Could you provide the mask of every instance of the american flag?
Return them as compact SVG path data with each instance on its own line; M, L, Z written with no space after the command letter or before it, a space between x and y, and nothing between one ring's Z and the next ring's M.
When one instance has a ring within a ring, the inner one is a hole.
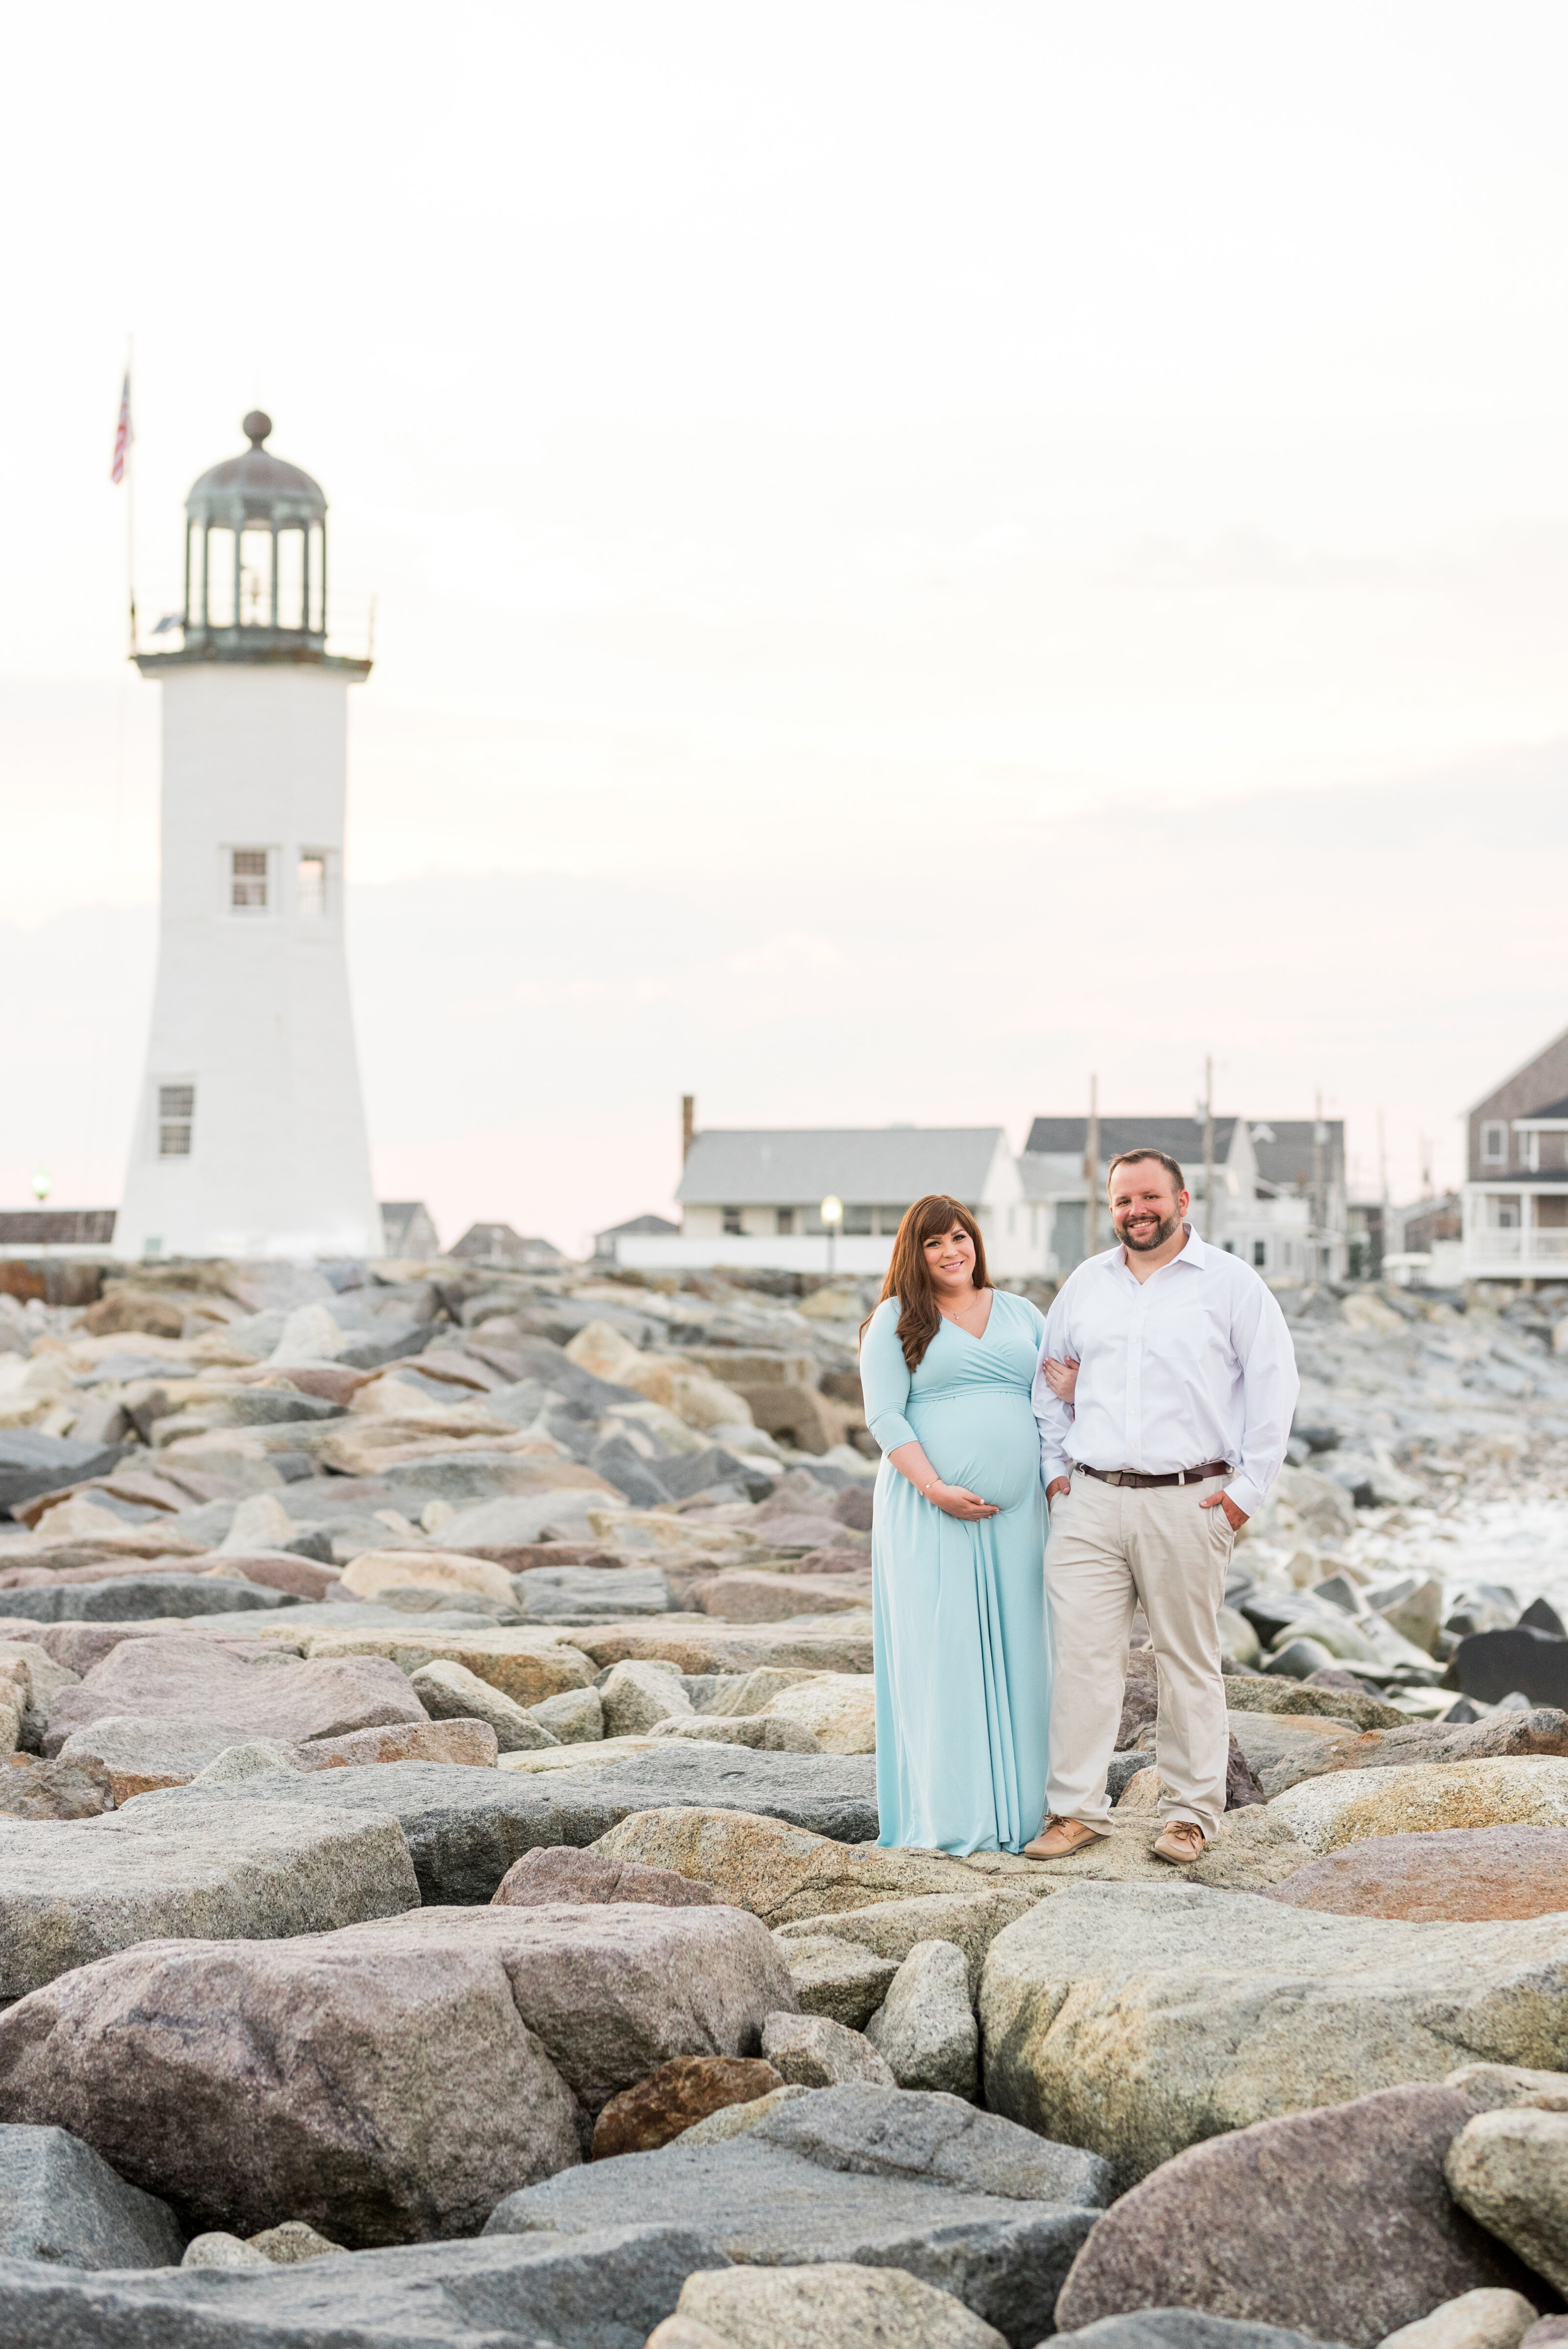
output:
M130 377L128 369L123 379L121 398L114 440L110 478L113 485L119 485L124 480L128 453L133 437L130 416Z

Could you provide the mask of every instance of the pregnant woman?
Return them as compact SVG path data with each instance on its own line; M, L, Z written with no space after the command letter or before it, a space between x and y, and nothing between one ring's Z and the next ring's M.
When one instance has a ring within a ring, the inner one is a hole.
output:
M918 1201L902 1218L880 1303L863 1329L860 1361L867 1421L884 1455L875 1491L873 1533L875 1691L880 1845L938 1848L955 1855L1021 1847L1038 1829L1046 1786L1050 1668L1043 1565L1047 1526L1039 1436L1030 1400L1044 1326L1033 1305L989 1286L981 1233L964 1206L940 1194Z

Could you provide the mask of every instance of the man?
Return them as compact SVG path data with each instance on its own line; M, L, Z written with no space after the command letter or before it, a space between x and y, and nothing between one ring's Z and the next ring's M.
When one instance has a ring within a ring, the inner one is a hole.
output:
M1055 1662L1050 1727L1046 1820L1028 1856L1053 1859L1089 1846L1108 1831L1107 1771L1120 1717L1134 1607L1143 1605L1158 1664L1159 1706L1156 1747L1162 1827L1154 1852L1179 1866L1198 1860L1223 1815L1229 1744L1217 1620L1236 1532L1267 1499L1283 1460L1299 1384L1290 1334L1278 1304L1261 1278L1235 1256L1206 1245L1185 1220L1189 1202L1179 1164L1161 1152L1139 1148L1112 1161L1108 1187L1112 1226L1121 1245L1080 1265L1062 1288L1048 1317L1033 1393L1052 1516L1044 1571ZM1052 1393L1044 1366L1051 1359L1079 1362L1072 1409Z

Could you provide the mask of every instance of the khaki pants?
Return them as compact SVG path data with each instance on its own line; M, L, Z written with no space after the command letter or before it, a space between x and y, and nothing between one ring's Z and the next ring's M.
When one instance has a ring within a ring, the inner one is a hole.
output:
M1103 1830L1110 1819L1106 1777L1119 1724L1134 1607L1142 1603L1157 1660L1159 1705L1156 1750L1162 1818L1192 1820L1211 1838L1224 1811L1229 1744L1217 1620L1235 1537L1222 1508L1202 1510L1199 1502L1225 1486L1227 1477L1144 1490L1116 1486L1075 1472L1069 1492L1054 1500L1044 1570L1055 1664L1050 1722L1047 1811Z

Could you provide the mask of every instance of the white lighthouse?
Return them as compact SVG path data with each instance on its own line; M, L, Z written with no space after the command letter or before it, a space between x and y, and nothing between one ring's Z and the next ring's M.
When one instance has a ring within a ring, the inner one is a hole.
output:
M180 650L137 655L140 670L162 684L161 936L151 1039L116 1245L125 1256L364 1257L382 1247L358 1079L344 944L344 861L348 687L368 676L370 663L327 654L326 499L314 479L266 451L271 419L256 410L244 419L251 448L201 475L186 502L184 632Z

